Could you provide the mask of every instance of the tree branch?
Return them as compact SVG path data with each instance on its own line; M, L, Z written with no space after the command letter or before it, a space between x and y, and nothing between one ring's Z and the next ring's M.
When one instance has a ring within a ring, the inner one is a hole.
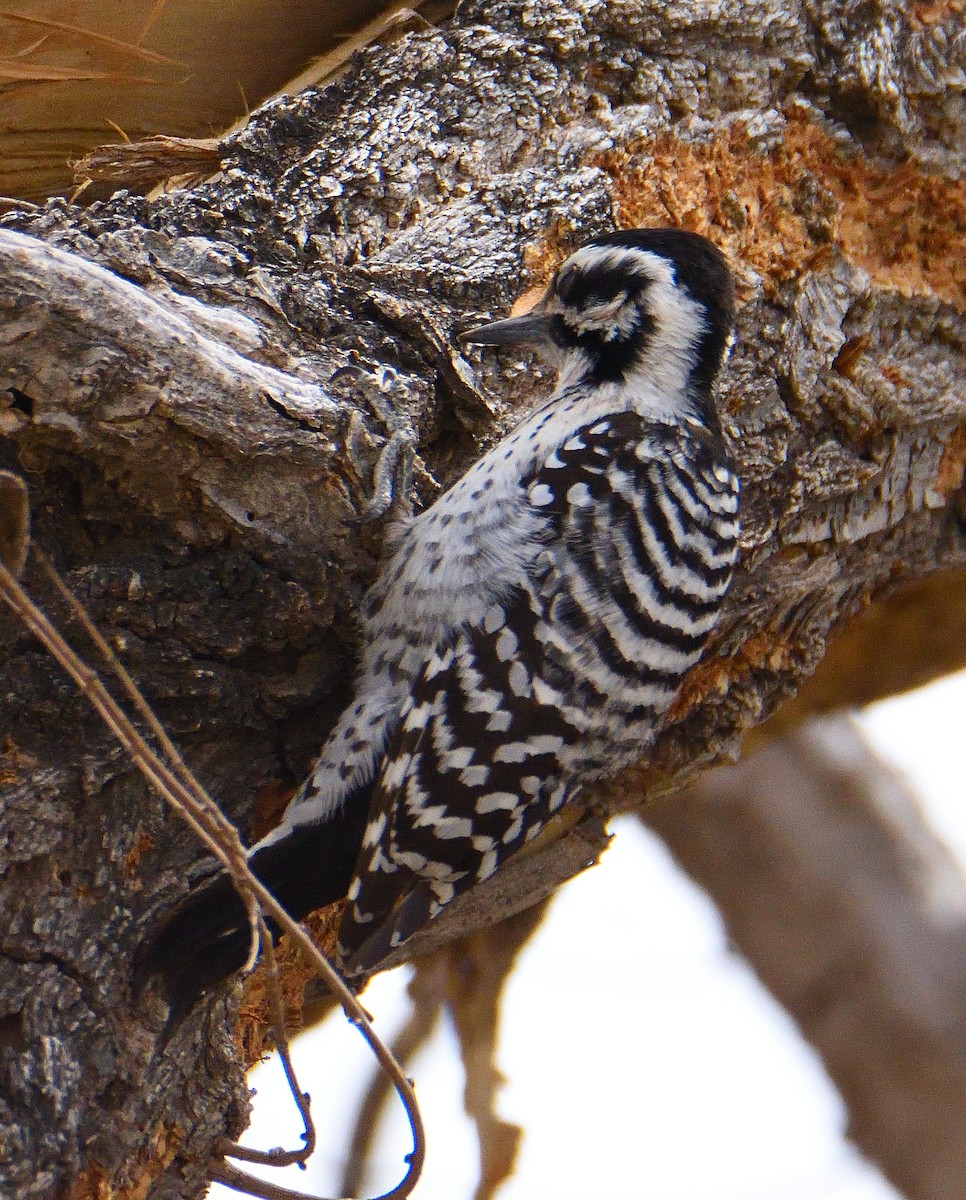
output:
M966 305L952 265L964 258L963 115L955 84L966 52L953 9L929 17L849 3L830 13L752 0L726 12L577 0L471 0L443 27L416 30L360 56L325 90L278 98L220 144L216 177L151 199L123 193L86 209L60 203L0 216L0 464L27 474L35 501L35 537L63 570L211 791L244 827L259 803L299 783L346 693L359 597L376 570L383 526L347 524L371 499L428 503L548 382L540 366L507 358L466 361L451 336L476 309L503 310L581 240L621 223L681 223L712 236L733 255L742 292L738 348L723 387L722 410L744 485L742 568L709 659L689 678L669 729L646 764L586 801L606 813L681 787L713 761L736 754L742 738L801 685L856 614L899 588L966 565ZM158 1200L199 1195L212 1144L242 1126L247 1099L225 1030L234 1002L202 1006L162 1055L156 1014L134 1009L127 992L131 954L151 922L183 892L197 855L189 838L171 825L29 637L3 621L2 755L0 1024L15 1051L0 1064L0 1134L19 1147L2 1185L25 1200L70 1186L73 1200L156 1180ZM429 930L420 951L527 907L596 857L607 839L593 811L517 860ZM395 466L405 445L416 449L413 493Z
M910 1200L943 1200L963 1192L966 1157L966 1080L961 1036L966 1020L966 882L947 848L923 825L918 804L867 747L850 722L841 718L815 723L775 741L738 766L713 772L673 803L647 808L645 822L666 841L680 863L716 899L733 939L821 1055L849 1110L849 1136Z

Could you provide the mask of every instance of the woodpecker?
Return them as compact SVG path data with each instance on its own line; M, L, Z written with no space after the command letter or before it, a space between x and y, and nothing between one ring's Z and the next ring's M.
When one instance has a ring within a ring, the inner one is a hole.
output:
M404 523L363 606L365 646L354 699L331 732L312 771L276 829L249 851L251 868L295 919L336 900L347 900L339 929L339 964L349 976L366 972L435 917L459 893L490 876L573 798L581 786L644 757L664 725L684 677L699 660L715 625L737 559L739 487L714 405L714 386L732 340L733 288L725 257L698 234L668 228L619 231L588 242L563 262L531 312L477 328L461 340L482 345L536 344L559 371L556 389L426 511ZM138 984L158 975L171 1003L182 1009L245 962L249 947L248 921L230 881L222 873L199 884L141 949Z

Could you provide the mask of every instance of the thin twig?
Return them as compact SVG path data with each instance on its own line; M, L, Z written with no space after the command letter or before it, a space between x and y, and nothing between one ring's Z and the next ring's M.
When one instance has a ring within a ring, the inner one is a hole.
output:
M39 16L22 13L3 8L0 12L0 18L11 21L16 21L63 33L75 35L82 40L95 45L101 45L112 50L116 50L147 61L184 68L184 62L145 48L139 45L82 27Z
M146 779L177 811L225 867L250 912L256 900L263 910L301 949L340 1002L349 1021L358 1027L378 1062L390 1076L406 1112L413 1138L413 1150L406 1156L407 1172L400 1184L377 1200L402 1200L411 1193L421 1173L425 1155L425 1134L421 1114L409 1079L373 1029L364 1009L319 949L250 870L237 831L193 778L189 786L181 777L181 765L176 770L162 762L104 686L98 675L78 656L9 571L0 562L0 596L63 667L114 734ZM290 1199L300 1194L282 1190L266 1191L270 1186L219 1161L209 1165L214 1177L252 1195ZM137 693L133 679L128 686Z
M438 954L416 961L414 974L407 988L412 1008L408 1020L393 1039L390 1048L397 1061L407 1066L432 1035L441 1016L444 999L448 957ZM375 1070L358 1110L344 1170L339 1185L341 1196L354 1196L363 1182L363 1171L377 1127L379 1118L391 1094L389 1080L383 1071Z
M320 1200L310 1194L292 1190L259 1178L237 1168L221 1160L212 1164L210 1170L211 1180L238 1191L267 1200ZM376 1200L387 1200L384 1196Z
M239 891L248 912L254 939L257 935L258 911L245 876L248 870L245 850L235 829L193 777L190 789L178 774L158 757L104 686L99 676L76 653L12 575L3 567L1 576L4 598L71 677L111 730L137 766L164 798L169 801L231 874L236 886L242 881ZM136 686L128 675L126 685L137 692ZM138 692L141 705L148 706Z
M243 876L247 868L247 855L235 829L187 766L182 756L123 664L98 628L81 602L70 590L46 554L34 544L33 554L58 593L68 606L120 682L125 692L151 730L167 757L169 763L211 823L211 835L225 838L224 848ZM259 941L257 905L249 903L247 891L242 890L240 894L245 903L251 929L251 950L244 969L250 969L257 957ZM141 739L133 725L131 731L133 738Z
M296 1164L303 1166L314 1151L316 1143L316 1130L311 1116L309 1095L301 1090L295 1074L281 999L281 990L277 959L272 938L262 917L259 922L262 958L268 977L267 991L276 1046L287 1082L303 1123L303 1147L297 1150L287 1151L281 1148L275 1148L266 1152L243 1146L229 1139L219 1139L218 1151L223 1155L257 1164L281 1167ZM386 1078L380 1071L379 1078Z
M94 623L84 606L70 590L50 561L37 547L32 547L41 565L113 671L167 754L184 785L212 823L214 836L226 832L231 843L231 861L221 858L237 885L238 881L232 867L239 864L243 887L251 881L253 896L264 890L256 877L252 875L235 829L191 772L134 681ZM256 913L254 947L261 945L270 981L268 991L276 1042L285 1075L304 1123L306 1147L297 1151L257 1151L226 1140L219 1144L222 1153L252 1162L280 1165L304 1161L314 1149L315 1133L306 1096L297 1083L285 1030L284 1015L280 1001L277 962L271 937L261 917ZM324 964L320 972L342 1003L350 1020L359 1026L384 1070L388 1067L367 1035L367 1029L376 1037L369 1024L368 1016L322 954L270 895L265 892L279 911L270 913L305 949L310 947L310 957ZM140 742L147 754L153 754L133 725L129 731L135 743ZM234 853L236 844L241 852L241 863L237 864ZM388 1071L389 1076L398 1087L395 1071ZM343 992L351 997L351 1004L346 1004ZM127 717L118 709L121 724ZM178 797L190 810L191 806L183 797ZM61 639L62 649L71 650ZM339 984L333 988L331 975ZM413 1125L414 1141L418 1131ZM394 1055L386 1052L395 1063Z
M149 726L162 748L185 782L195 793L199 800L208 799L207 794L185 763L181 754L130 675L81 602L69 588L49 558L37 545L32 546L34 557L122 684L127 694Z

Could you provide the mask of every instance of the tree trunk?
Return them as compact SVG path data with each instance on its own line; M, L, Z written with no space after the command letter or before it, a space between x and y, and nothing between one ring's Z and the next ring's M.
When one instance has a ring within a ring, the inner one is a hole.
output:
M299 781L346 694L358 599L376 570L385 523L353 521L406 498L406 453L415 447L414 503L427 504L550 382L535 363L462 357L451 334L481 310L502 311L578 243L617 224L681 224L711 236L732 254L740 281L739 343L722 387L722 412L744 484L743 562L711 654L686 683L671 727L644 766L587 803L587 815L471 895L425 937L422 950L525 907L596 856L604 842L599 815L678 788L723 756L800 685L860 609L966 563L966 326L960 265L966 236L961 85L966 39L953 6L788 5L749 0L726 8L591 0L465 2L452 20L369 51L326 89L273 101L218 147L219 174L150 199L125 193L84 210L59 201L0 219L0 465L21 470L32 489L35 534L119 650L206 785L246 829L264 828L281 793ZM3 618L0 1023L3 1035L0 1188L14 1197L198 1197L215 1137L244 1125L247 1094L230 1042L231 1002L202 1006L164 1048L156 1006L129 999L130 956L152 921L180 894L199 849L139 778L36 642ZM922 673L920 657L904 642L891 688ZM832 701L864 695L862 671L843 671ZM933 671L961 663L963 644L942 637Z

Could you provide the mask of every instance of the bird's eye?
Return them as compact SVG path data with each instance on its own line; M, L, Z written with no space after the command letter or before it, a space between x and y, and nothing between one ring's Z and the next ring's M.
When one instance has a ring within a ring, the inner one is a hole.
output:
M588 321L601 322L615 319L628 300L628 293L623 290L609 298L592 297L593 302L586 305L582 311L582 317Z
M598 294L588 298L582 306L572 304L563 306L561 316L566 323L576 334L581 335L592 331L604 334L608 339L618 335L626 326L630 327L634 324L633 313L628 307L628 292L622 291L612 296L602 297Z
M564 269L555 274L550 283L548 290L548 294L556 294L565 304L569 299L574 280L574 271Z

